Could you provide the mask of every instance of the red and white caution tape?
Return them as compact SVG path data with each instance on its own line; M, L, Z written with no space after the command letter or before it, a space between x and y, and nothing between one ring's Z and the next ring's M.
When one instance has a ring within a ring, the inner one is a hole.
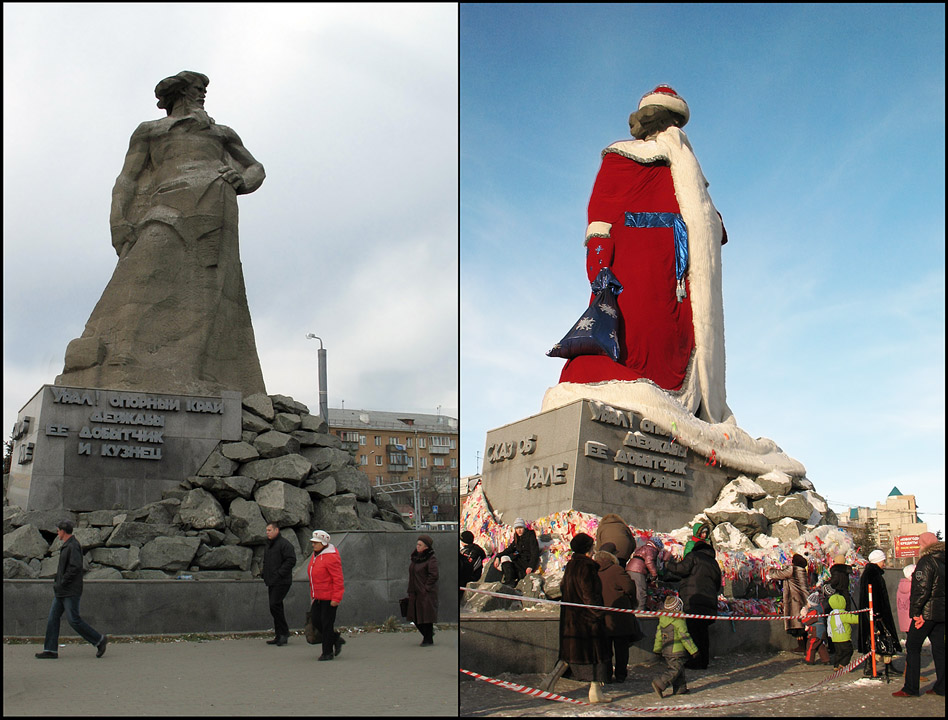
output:
M869 653L853 660L849 665L836 671L810 687L798 690L784 691L734 700L692 705L643 707L633 708L610 704L607 708L628 712L647 713L668 712L673 711L678 712L692 710L722 707L765 701L813 692L832 680L851 671L869 657ZM550 692L491 678L459 667L460 672L479 680L523 694L538 698L584 706L595 707L595 704Z
M614 612L630 613L642 617L658 617L663 616L681 618L721 620L734 620L757 621L770 620L801 619L801 615L792 615L788 616L778 615L746 616L720 615L705 615L657 611L637 610L575 603L539 598L506 594L475 588L460 587L459 589L467 592L478 593L494 597L507 599L545 604L595 609ZM870 612L870 608L865 609L848 611L854 613ZM829 615L818 614L809 617L828 617Z

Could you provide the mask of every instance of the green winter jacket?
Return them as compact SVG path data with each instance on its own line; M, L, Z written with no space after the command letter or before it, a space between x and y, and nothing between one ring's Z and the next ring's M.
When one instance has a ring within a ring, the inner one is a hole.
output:
M700 533L703 528L707 528L707 535L705 542L711 543L710 538L710 526L705 523L695 523L693 526L693 533L691 538L686 543L682 557L683 559L693 549L695 544L700 538Z
M857 625L859 621L857 614L843 612L846 604L845 598L841 595L835 594L829 597L829 604L832 609L830 615L827 619L827 627L830 638L834 642L844 642L851 640L852 625Z
M688 632L685 619L660 616L653 648L653 652L668 656L682 656L688 653L694 655L698 654L698 649Z

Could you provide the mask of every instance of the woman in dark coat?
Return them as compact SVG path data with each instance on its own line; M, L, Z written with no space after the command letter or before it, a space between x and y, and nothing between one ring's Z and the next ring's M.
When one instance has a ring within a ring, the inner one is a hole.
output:
M610 656L604 620L605 611L561 605L559 628L559 659L569 664L572 679L590 682L589 697L590 702L607 702L601 693L601 686L610 676ZM562 601L587 605L603 606L602 585L599 576L599 566L590 556L594 543L593 538L584 533L579 533L572 539L570 546L573 553L565 568L561 585Z
M705 541L697 540L692 549L680 562L670 558L665 564L666 573L673 573L681 578L679 593L685 613L708 615L717 615L718 609L717 598L721 591L721 572L713 548ZM716 621L706 619L686 618L687 629L698 648L699 653L685 663L685 667L693 669L707 669L710 658L709 626Z
M636 588L628 574L623 570L614 554L615 546L607 542L593 558L599 566L599 577L602 584L603 604L608 607L630 609L634 608ZM632 613L614 613L606 612L605 617L605 629L609 639L610 661L610 676L617 682L624 682L628 674L629 645L643 636ZM614 656L614 672L612 662Z
M807 559L798 554L794 554L790 566L779 569L773 569L768 572L768 578L783 581L783 615L792 617L784 620L786 632L798 640L798 647L793 649L793 652L805 652L806 636L806 629L802 622L801 615L806 610L808 593L807 570Z
M869 608L868 596L870 587L872 588L874 620L876 639L876 654L890 658L891 654L902 650L897 628L894 621L884 576L885 553L878 549L871 552L860 580L858 604L859 609ZM872 651L868 613L859 613L859 627L858 650L862 653L868 653ZM870 658L864 663L865 667L864 674L872 675L872 662Z
M437 584L439 574L438 563L433 550L433 541L429 535L420 535L416 543L416 549L412 552L409 570L407 619L414 624L423 637L421 646L433 646L433 625L437 620L438 601Z

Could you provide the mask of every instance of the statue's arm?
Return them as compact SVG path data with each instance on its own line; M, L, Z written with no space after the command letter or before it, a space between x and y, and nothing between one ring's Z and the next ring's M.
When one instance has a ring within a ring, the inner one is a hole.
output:
M263 167L243 145L238 135L231 129L225 126L221 126L225 136L225 148L227 152L238 167L233 169L234 173L224 173L224 178L234 186L237 194L247 194L253 192L261 186L265 178L265 172Z
M118 255L122 257L123 253L133 240L133 227L128 217L128 210L135 195L139 179L148 161L148 123L142 123L133 133L123 167L113 188L110 221L112 243Z

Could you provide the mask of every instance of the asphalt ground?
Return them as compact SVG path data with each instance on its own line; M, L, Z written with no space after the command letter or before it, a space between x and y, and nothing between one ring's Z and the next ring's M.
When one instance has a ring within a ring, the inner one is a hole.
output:
M934 684L935 676L930 647L926 645L922 652L922 696L912 698L896 698L891 695L902 687L900 675L887 684L881 679L864 678L861 666L811 692L767 699L772 696L810 688L832 674L832 667L804 665L799 654L789 652L732 654L714 658L708 670L685 670L689 694L659 699L650 686L651 680L659 676L664 666L656 662L633 666L625 683L604 685L604 694L612 702L600 705L580 705L532 697L462 675L460 685L460 716L465 717L544 717L668 715L678 717L730 716L735 717L945 717L945 698L923 693ZM552 692L587 703L589 684L561 678ZM535 688L544 680L544 675L503 673L495 679ZM900 672L904 665L904 654L893 660ZM688 707L724 703L712 708ZM628 710L647 709L637 713Z
M39 660L33 654L42 651L42 638L33 642L5 641L3 649L3 715L62 716L248 716L259 715L386 716L458 716L458 626L436 626L433 646L420 647L420 633L349 629L340 655L331 661L316 661L322 646L308 645L302 635L293 635L285 647L265 645L269 635L164 637L160 639L111 638L105 654L97 660L92 644L62 639L58 660Z

